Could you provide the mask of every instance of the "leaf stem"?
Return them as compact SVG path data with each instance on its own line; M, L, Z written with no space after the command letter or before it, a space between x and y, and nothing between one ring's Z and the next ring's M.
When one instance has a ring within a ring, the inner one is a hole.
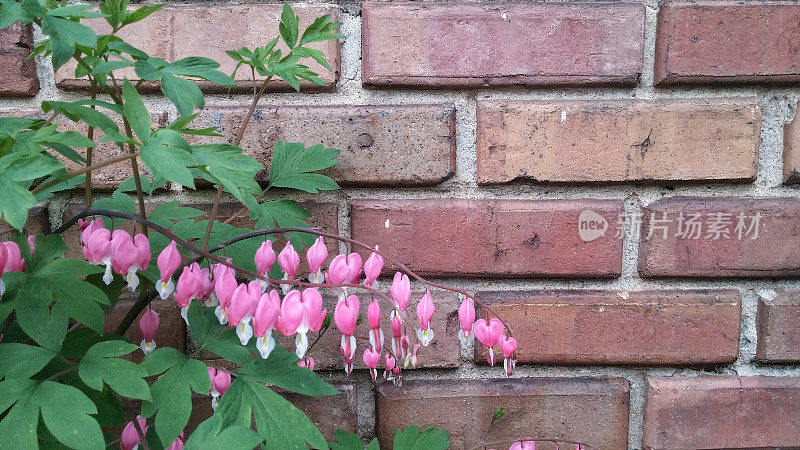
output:
M54 179L48 182L41 184L34 189L31 193L35 195L43 191L64 181L94 170L100 169L100 168L130 159L132 155L129 154L124 156L115 158L99 163L91 165L70 173L63 179ZM12 229L0 231L0 237L8 232L13 231ZM134 156L138 156L140 152L135 152Z

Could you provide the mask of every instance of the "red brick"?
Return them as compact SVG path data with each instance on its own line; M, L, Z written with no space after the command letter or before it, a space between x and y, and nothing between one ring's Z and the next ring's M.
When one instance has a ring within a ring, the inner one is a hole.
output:
M800 120L796 115L793 120L785 125L784 130L783 168L784 184L796 184L800 183Z
M517 358L519 363L661 365L708 365L734 362L738 354L741 306L740 293L735 290L610 291L566 290L562 291L504 292L486 292L478 295L511 329L518 342ZM477 344L475 357L477 362L486 363L486 348ZM479 308L479 317L493 317L485 308Z
M435 185L452 176L455 170L455 110L453 105L383 105L379 106L277 106L260 108L256 110L245 132L242 148L266 167L270 166L272 150L276 141L301 142L308 146L318 143L341 150L337 164L324 172L342 185ZM197 121L197 127L217 126L221 134L232 141L241 126L247 107L204 109ZM189 141L196 143L219 141L219 137L211 139L197 137ZM257 180L264 182L268 180L267 169L257 175Z
M594 211L612 226L622 212L622 202L615 200L535 200L430 199L426 200L352 200L352 238L371 244L378 244L385 254L406 264L413 270L430 275L521 276L575 276L604 277L619 276L621 269L622 241L609 233L604 237L586 242L578 234L578 216L584 210Z
M166 7L140 22L126 27L118 33L125 41L155 57L171 61L190 56L201 56L213 59L220 63L220 71L231 75L237 63L225 54L225 50L234 50L246 46L251 49L264 45L278 35L278 26L282 9L282 4L253 4L249 5L182 6ZM339 57L339 44L336 40L308 45L324 52L330 65L336 72L331 72L309 58L302 62L318 74L325 83L327 89L332 89L338 77ZM292 4L295 13L300 17L301 31L320 15L331 14L334 21L338 20L338 8L333 4ZM88 81L74 77L75 63L68 63L56 72L56 83L63 88L88 88ZM236 75L237 86L232 89L237 92L252 92L251 72L242 68ZM97 19L90 25L99 33L109 33L109 28L103 19ZM201 81L200 86L205 90L215 92L228 92L228 88ZM132 69L118 71L117 78L139 79ZM270 91L291 89L286 83L277 80L270 85ZM320 89L316 85L303 81L300 89ZM145 82L144 88L152 90L154 85ZM259 86L263 77L256 76Z
M644 449L677 449L700 448L707 449L796 447L800 440L800 377L755 377L718 376L690 378L651 378L647 383L644 419Z
M363 84L375 86L410 86L433 87L539 85L635 84L641 71L643 50L644 5L631 3L485 4L394 2L367 2L362 5L362 57Z
M180 314L180 309L172 297L164 301L157 297L151 304L153 309L158 313L160 321L159 327L154 338L158 347L172 347L182 352L186 351L186 325ZM119 324L136 301L126 289L112 312L106 315L104 331L113 333ZM141 313L131 325L125 334L134 343L138 345L143 338L138 326ZM131 356L132 360L138 363L143 357L143 352L135 351Z
M461 365L460 344L457 337L458 327L457 315L458 303L454 294L442 291L432 291L432 297L436 310L431 323L436 337L429 346L419 352L419 368L454 368ZM330 328L310 352L315 361L315 370L343 370L343 359L339 350L342 336L333 323ZM355 293L359 299L362 322L356 329L357 348L354 369L366 369L362 357L363 351L370 347L367 309L371 301L371 297L362 291ZM407 313L408 330L412 346L416 340L416 330L419 326L416 314L416 304L424 292L414 292ZM391 349L391 331L389 319L390 307L384 300L378 298L382 314L382 326L385 337L384 348ZM325 295L324 307L331 313L335 310L337 302L336 295ZM294 349L294 337L281 337L280 341L286 349ZM312 343L316 338L316 332L309 336Z
M629 385L627 380L620 378L519 378L515 379L406 381L401 389L386 384L378 385L376 397L376 433L382 448L390 448L395 430L413 424L421 428L433 425L449 431L453 448L470 448L484 442L509 441L526 437L543 437L581 441L597 449L627 449L629 402ZM496 421L492 420L494 413L501 405L505 405L505 417Z
M725 197L708 198L690 197L673 197L656 201L644 208L642 230L639 254L639 271L642 276L721 277L747 276L754 277L795 276L800 274L800 199L792 197L778 198L747 198ZM703 225L698 239L675 235L678 229L678 218L681 211L686 220L695 215ZM716 236L708 233L708 225L716 220L714 214L729 214L721 217L731 222L728 228L730 238L712 239ZM650 228L651 213L658 220L664 218L673 221L667 224L667 237L654 223L652 239L646 239ZM745 233L757 214L760 215L757 239L754 231L749 234ZM737 229L739 214L743 214L745 228L740 239Z
M26 59L30 56L33 45L33 34L31 25L23 25L20 21L0 30L0 97L33 97L39 92L39 85L36 70L35 61Z
M800 81L800 53L796 44L800 38L800 6L795 2L763 2L708 1L674 1L662 5L658 14L655 63L655 84L660 85L724 82L737 83L792 83Z
M34 235L49 234L51 231L51 226L48 211L46 207L41 207L37 206L28 210L28 216L27 220L23 226L23 234L27 235ZM11 227L4 221L6 220L0 219L0 232ZM7 240L9 236L0 236L0 240Z
M756 178L760 138L761 116L760 105L756 99L715 99L709 100L612 100L549 102L527 101L478 101L477 162L478 182L482 184L503 183L518 179L553 182L592 182L658 180L718 180L751 181Z
M757 347L756 358L761 361L773 363L794 362L800 361L800 330L797 325L800 314L800 290L768 290L761 293L759 297L757 320Z

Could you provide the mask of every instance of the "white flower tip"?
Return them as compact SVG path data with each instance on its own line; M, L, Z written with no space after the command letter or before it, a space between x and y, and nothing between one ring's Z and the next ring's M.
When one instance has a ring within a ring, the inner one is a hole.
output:
M156 343L155 341L147 342L145 340L141 340L140 347L145 355L146 355L152 352L156 347Z
M188 320L188 306L186 307L182 307L181 310L180 314L182 318L183 318L187 325L188 326L189 325Z

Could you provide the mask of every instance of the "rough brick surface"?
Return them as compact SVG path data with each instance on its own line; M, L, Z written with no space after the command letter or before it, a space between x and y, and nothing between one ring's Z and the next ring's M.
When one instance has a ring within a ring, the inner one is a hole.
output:
M27 60L33 47L33 34L31 25L23 25L20 21L0 30L0 97L31 97L37 94L39 86L34 60Z
M754 277L793 276L800 274L800 199L792 197L776 198L745 198L725 197L709 198L687 197L674 197L655 201L643 209L643 220L639 256L639 271L642 276L719 277L749 276ZM690 226L690 220L702 224L698 227ZM718 230L728 230L727 237ZM683 212L683 224L678 223ZM651 227L651 215L656 219ZM654 235L646 239L651 229ZM661 222L662 218L671 222Z
M741 302L738 290L617 291L565 290L561 291L505 292L485 292L478 295L503 320L510 326L518 343L517 358L520 363L661 365L686 365L728 363L733 362L738 356ZM476 344L476 362L486 363L486 350L482 345ZM480 317L493 317L485 308L479 308Z
M588 242L581 239L578 230L578 218L582 211L591 210L612 227L622 210L622 201L604 200L548 200L542 201L454 199L433 199L429 200L353 200L351 209L352 237L370 244L378 244L384 253L405 263L413 270L432 275L517 276L525 275L610 277L619 275L621 270L622 241L609 232L604 236Z
M800 314L800 290L782 290L768 290L760 293L757 317L757 334L758 332L756 358L761 361L774 363L789 362L800 362L800 329L797 325Z
M31 235L37 235L50 233L51 227L48 211L46 207L37 207L39 206L31 208L28 212L28 218L23 227L23 232L26 236ZM10 228L6 221L0 218L0 231ZM7 240L9 236L1 236L0 240Z
M751 181L756 177L760 139L761 111L757 99L715 99L711 100L610 100L547 102L525 101L479 101L478 106L478 182L484 184L508 182L517 179L557 182L593 182L655 180L722 180Z
M800 121L796 114L795 118L784 126L783 172L784 183L789 184L796 184L800 183Z
M366 86L414 86L431 87L536 85L635 84L641 71L643 50L644 5L631 3L488 4L383 2L365 2L362 7L362 39L363 81Z
M700 448L707 449L796 447L800 440L800 378L794 377L775 378L763 377L718 376L691 378L650 378L647 383L644 423L644 449L677 449Z
M431 294L436 310L431 322L435 337L430 345L419 352L419 368L453 368L461 365L460 344L457 337L458 327L457 307L458 303L454 294L441 291L433 291ZM316 370L343 370L343 359L339 350L342 336L333 323L330 329L326 332L315 347L313 354ZM361 291L356 293L359 299L362 322L356 329L357 348L354 369L366 369L362 358L363 350L370 348L367 309L371 301L370 297ZM408 330L412 346L416 340L416 329L419 325L416 314L416 304L424 292L414 292L407 313ZM385 300L378 298L382 314L382 328L385 336L384 347L391 350L391 331L389 317L391 309ZM334 295L326 295L324 306L330 314L335 310L337 299ZM284 337L278 333L281 342L285 348L294 349L294 337ZM312 333L309 340L314 341L316 334Z
M260 4L254 5L177 6L163 8L143 21L126 27L118 35L135 47L142 49L152 57L157 57L172 61L190 56L201 56L213 59L220 63L219 70L230 75L237 63L224 53L245 46L252 48L264 45L278 35L278 26L282 9L281 4ZM326 84L327 88L332 88L338 78L339 56L339 44L337 41L310 44L309 47L323 51L335 74L309 58L304 63L317 73ZM334 21L338 20L338 9L335 5L323 4L292 4L294 11L300 18L301 31L320 15L331 14ZM63 88L88 88L88 81L74 77L75 63L68 63L56 72L56 83ZM236 73L237 86L232 89L238 92L252 92L251 72L243 69ZM227 92L229 88L200 81L200 86L206 91ZM97 19L90 24L99 33L109 33L109 28L103 19ZM125 77L135 81L139 79L131 68L118 71L118 79ZM291 88L285 83L277 80L271 83L269 90L287 90ZM300 89L320 88L316 85L303 81ZM153 90L153 84L145 83L144 88ZM256 79L259 83L264 78L257 75Z
M455 169L455 110L452 104L442 105L330 106L319 107L309 106L262 107L256 110L246 130L242 144L244 151L268 168L270 164L272 151L276 141L301 142L307 145L320 144L339 149L341 153L335 166L323 172L345 185L435 185L451 176ZM247 107L206 109L198 119L198 126L216 126L221 134L232 141L239 129L246 114ZM259 181L267 181L269 172L265 169L256 176ZM191 139L191 143L213 142L203 136Z
M655 83L661 85L693 83L731 82L736 83L765 82L770 83L790 83L800 81L800 29L797 25L800 20L800 6L795 2L747 2L706 0L698 2L676 1L663 4L658 13L655 64Z
M518 439L522 437L543 437L578 440L598 449L627 449L629 402L629 385L627 380L620 378L521 378L515 379L455 380L406 381L401 389L387 384L378 386L376 397L376 433L382 448L389 448L396 429L412 424L424 427L435 425L449 431L453 448L470 448L484 442ZM493 422L492 418L496 410L504 403L506 410L505 418Z

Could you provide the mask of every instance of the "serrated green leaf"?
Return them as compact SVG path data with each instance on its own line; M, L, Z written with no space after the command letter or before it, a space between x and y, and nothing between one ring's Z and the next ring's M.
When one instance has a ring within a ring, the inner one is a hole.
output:
M154 175L190 188L194 188L194 176L189 168L195 164L188 144L180 134L173 130L163 129L153 133L148 141L140 150L141 159Z
M347 432L338 428L335 433L336 441L329 443L330 450L364 450L364 444L360 437L356 434ZM368 448L372 448L379 449L376 439L373 439Z
M320 379L316 373L305 368L297 366L297 356L281 346L276 346L270 355L268 359L257 358L244 365L236 372L237 376L274 385L289 391L311 396L328 396L338 394L338 390Z
M339 154L338 149L328 148L321 145L316 145L306 148L301 144L278 141L275 146L272 157L269 176L269 187L275 187L292 188L316 194L320 190L338 189L338 185L328 177L322 175L309 173L331 167L336 164L336 158Z
M295 47L299 34L299 18L292 10L288 3L285 3L281 16L281 21L279 25L279 31L282 38L290 49Z
M52 61L54 69L57 69L71 59L75 51L76 44L91 48L96 48L97 42L97 36L91 28L64 18L53 16L46 14L41 19L41 29L44 34L49 36L52 50Z
M415 425L410 425L402 430L397 430L393 442L393 449L400 450L444 450L450 447L449 432L445 430L440 430L433 426L427 428L420 433L419 428Z

